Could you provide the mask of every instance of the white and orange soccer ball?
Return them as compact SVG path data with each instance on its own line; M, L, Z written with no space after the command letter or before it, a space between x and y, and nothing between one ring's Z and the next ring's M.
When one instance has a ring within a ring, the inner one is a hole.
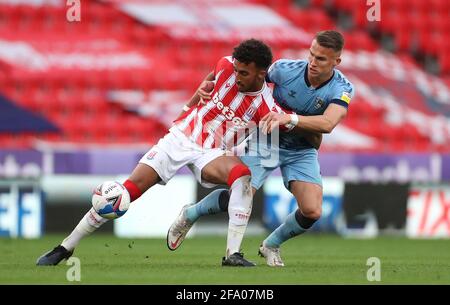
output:
M107 219L116 219L124 215L127 211L129 207L131 202L129 193L121 183L114 181L106 181L96 187L97 188L93 191L92 202L93 207L98 214L103 217Z

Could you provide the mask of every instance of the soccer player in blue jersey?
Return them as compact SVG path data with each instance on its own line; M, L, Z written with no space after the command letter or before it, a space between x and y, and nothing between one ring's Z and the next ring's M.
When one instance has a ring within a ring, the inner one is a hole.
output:
M307 60L293 60L281 59L272 64L268 72L267 81L274 83L274 96L281 106L294 111L297 115L269 113L264 119L265 123L263 131L269 133L278 125L289 123L296 125L297 130L287 133L280 133L279 146L279 162L273 166L267 167L259 156L241 156L242 161L251 169L253 193L260 188L268 176L275 168L280 167L285 187L295 196L299 208L288 216L286 220L263 241L258 253L265 258L267 265L277 267L284 266L280 253L280 245L289 239L304 233L320 218L322 210L322 181L318 159L317 143L313 143L296 131L300 130L312 133L330 133L346 115L350 101L354 94L353 84L336 68L340 63L344 40L339 32L330 30L317 33L310 46L310 53ZM227 190L215 190L197 204L185 206L169 230L167 240L176 239L179 246L189 230L200 216L226 211ZM197 91L199 98L209 99L208 93L201 89Z

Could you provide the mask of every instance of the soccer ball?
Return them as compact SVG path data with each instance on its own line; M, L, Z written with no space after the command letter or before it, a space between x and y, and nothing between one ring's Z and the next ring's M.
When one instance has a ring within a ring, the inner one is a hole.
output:
M96 187L97 188L93 191L92 202L93 207L98 214L103 217L107 219L115 219L120 217L124 215L127 211L129 207L131 202L129 193L122 184L115 181L107 181Z

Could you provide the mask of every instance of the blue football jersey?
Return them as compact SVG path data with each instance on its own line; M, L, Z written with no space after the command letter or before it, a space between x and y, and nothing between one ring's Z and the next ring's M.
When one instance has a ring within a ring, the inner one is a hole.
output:
M279 104L285 108L295 111L297 114L306 116L311 115L322 115L330 103L336 103L347 108L354 94L354 88L350 81L339 70L334 69L333 76L326 82L316 88L312 87L307 78L307 72L308 62L305 60L296 60L280 59L272 64L267 75L267 80L275 84L273 95ZM289 133L280 133L280 148L289 149L309 148L312 147L305 139L294 132Z

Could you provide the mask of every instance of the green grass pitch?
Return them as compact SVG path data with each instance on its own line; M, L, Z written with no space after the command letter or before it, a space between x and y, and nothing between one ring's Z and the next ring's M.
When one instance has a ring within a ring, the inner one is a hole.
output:
M284 268L271 268L265 265L263 259L257 256L257 248L264 236L246 237L243 244L245 256L258 264L253 268L239 268L221 267L220 263L225 249L226 236L188 238L177 251L172 252L167 249L164 239L120 239L113 236L97 234L83 240L73 255L81 261L81 282L69 282L65 276L71 266L66 265L66 261L55 267L37 267L34 262L41 254L59 243L64 236L48 235L42 239L30 240L0 238L0 284L7 284L211 284L412 284L450 284L450 240L413 240L397 237L383 237L369 240L347 239L331 235L306 235L290 240L282 246L282 256L286 265ZM381 262L381 282L371 282L367 281L367 272L370 267L366 265L368 257L378 257Z

